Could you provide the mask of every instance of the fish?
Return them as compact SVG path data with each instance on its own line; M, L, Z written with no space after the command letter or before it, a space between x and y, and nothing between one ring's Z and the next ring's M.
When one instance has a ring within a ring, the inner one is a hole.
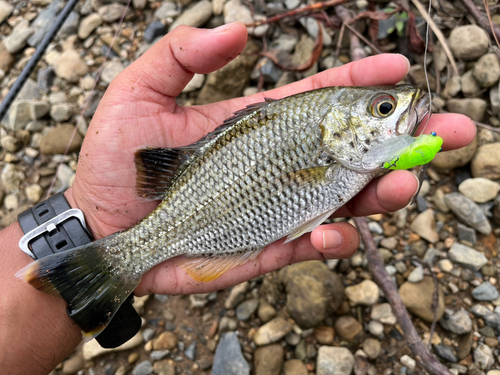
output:
M157 264L182 255L179 265L195 280L205 282L215 279L235 267L256 258L265 246L283 238L289 242L314 229L357 194L373 179L390 171L384 165L406 149L406 142L386 154L385 161L369 158L371 149L393 148L394 140L412 138L419 124L428 112L429 98L420 88L408 85L373 87L328 87L305 92L280 99L267 99L237 112L219 127L194 144L173 149L163 148L140 149L134 154L137 172L136 194L144 200L162 200L158 207L135 226L85 245L34 261L15 275L43 292L64 296L72 315L78 323L85 337L95 337L106 327L120 306L136 288L143 274Z

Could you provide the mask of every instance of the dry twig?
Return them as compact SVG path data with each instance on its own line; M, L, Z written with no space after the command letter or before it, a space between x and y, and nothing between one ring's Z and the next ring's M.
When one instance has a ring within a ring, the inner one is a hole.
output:
M355 33L351 32L350 35L350 53L351 61L356 61L361 59L367 57L365 50L361 46L361 44L358 37ZM350 13L345 7L341 5L337 5L335 8L337 14L344 24L348 27L347 24L351 23L353 18Z
M500 28L494 24L490 24L486 16L483 15L473 2L472 0L461 0L462 3L479 25L481 27L493 37L494 34L495 38L500 38Z
M365 253L368 259L369 269L375 280L384 293L391 306L404 333L408 345L416 359L425 370L431 374L442 375L451 375L450 371L435 358L426 347L420 338L402 301L398 293L396 286L386 271L384 262L377 250L369 229L365 218L354 218L355 221L365 246Z

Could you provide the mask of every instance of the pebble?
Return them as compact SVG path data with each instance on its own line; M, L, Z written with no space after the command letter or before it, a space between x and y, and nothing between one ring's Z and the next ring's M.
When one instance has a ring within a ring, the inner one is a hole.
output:
M26 44L29 37L33 34L34 30L29 27L29 23L27 20L23 20L17 24L14 28L11 34L3 40L3 44L8 52L13 55L17 53L23 49Z
M375 320L371 320L368 324L368 330L372 335L381 339L383 339L384 335L384 325L380 322Z
M383 238L380 243L380 246L387 249L392 250L396 249L397 246L399 241L396 237L391 237L387 238Z
M151 362L146 360L141 362L135 366L132 372L133 375L148 375L152 373L153 371L153 366Z
M495 286L490 283L491 282L486 281L481 284L472 290L472 295L476 300L481 301L492 301L498 298L499 296L498 290L497 290Z
M473 177L481 177L486 178L491 180L495 180L500 179L500 143L496 142L479 146L475 155L471 162L471 170Z
M446 345L433 345L434 350L438 356L448 361L448 362L457 363L458 359L453 352L452 348Z
M118 61L110 61L104 65L103 72L102 70L101 78L105 83L109 84L125 69L123 65Z
M172 350L177 347L178 339L178 338L176 334L172 332L166 331L167 332L163 332L154 340L153 341L153 349L156 350Z
M382 350L381 344L379 340L372 338L367 338L363 343L362 347L367 356L371 359L375 359L381 354Z
M166 34L166 29L164 24L160 21L154 21L149 24L144 32L143 39L148 43L150 43L157 38ZM175 6L174 4L169 2L168 4Z
M203 0L196 3L192 6L186 10L171 24L169 28L169 32L179 25L185 25L193 27L198 27L202 26L205 22L209 20L212 15L212 6L210 2L211 1Z
M79 25L78 33L78 37L81 39L85 39L89 37L92 32L99 26L102 24L102 17L97 13L93 13L82 19Z
M300 359L291 359L287 361L286 361L283 366L283 375L308 375L307 367L305 365Z
M440 325L445 329L449 331L457 334L462 335L471 331L472 329L472 322L470 317L467 311L463 308L462 308L455 312L451 311L446 313L440 321Z
M253 23L252 13L248 7L244 6L240 0L228 0L224 6L223 15L224 13L224 23L228 24L233 22L240 21L244 23ZM251 30L248 31L251 32Z
M65 39L71 35L77 34L78 28L80 21L80 17L78 13L76 12L71 12L68 17L67 17L60 30L58 33L58 35L61 39Z
M175 368L169 361L165 360L153 363L153 370L154 374L161 375L175 375L176 373Z
M439 236L435 228L436 228L433 211L430 208L417 216L412 222L410 226L411 230L418 234L419 236L432 243L436 243L439 239Z
M474 25L467 25L465 26L458 26L453 28L450 34L449 41L449 46L453 53L458 59L469 60L475 60L487 52L489 45L488 41L489 39L487 34L481 27Z
M26 196L31 203L36 203L40 200L43 189L37 184L32 184L27 186L26 185L25 192Z
M257 314L260 320L264 323L266 323L272 319L276 316L276 309L264 300L261 300L258 309Z
M30 46L35 47L39 44L45 35L56 20L56 16L60 8L62 2L61 0L57 0L52 2L49 6L39 13L35 20L31 22L30 26L34 32L27 41Z
M258 328L253 338L255 343L260 346L265 345L279 341L282 338L292 330L292 324L287 320L283 318L278 316L269 322Z
M492 230L491 225L482 210L473 201L459 193L452 193L444 195L445 202L452 212L463 222L467 225L486 235L490 234Z
M337 318L334 326L335 330L340 337L345 340L351 342L355 342L359 339L363 332L363 327L354 317L346 315L347 316L342 316Z
M254 353L254 370L256 374L263 375L280 375L284 360L284 351L283 347L279 344L273 344L266 346L257 348Z
M434 284L432 278L426 275L420 283L413 283L407 282L403 283L399 289L399 293L404 304L409 311L427 322L432 322L434 318L434 313L431 307L432 303L432 295L434 291ZM438 320L443 316L444 310L444 295L441 287L438 287L439 292L437 318Z
M372 308L371 315L371 319L378 321L384 324L390 325L394 325L397 321L397 320L394 314L393 314L391 305L388 303L381 303L383 304L374 305Z
M50 111L50 115L53 120L59 123L66 121L70 119L72 114L71 106L67 103L60 103L52 106Z
M477 241L476 231L473 229L467 226L460 223L457 223L457 232L459 241L466 241L471 244L475 245Z
M103 6L98 10L99 14L104 21L109 23L114 22L120 19L127 9L127 7L119 4L114 3L112 4Z
M464 266L470 268L474 270L478 270L485 265L488 261L484 254L479 252L474 249L464 245L456 243L454 243L448 252L448 256L449 256L451 260Z
M186 349L184 352L184 354L189 360L194 361L196 360L197 348L197 341L193 341Z
M360 283L346 288L345 289L345 295L349 300L352 306L361 305L367 305L369 306L375 304L378 300L380 295L378 287L376 283L371 280L365 280Z
M451 169L461 167L467 164L473 157L476 151L477 147L477 138L473 138L475 139L468 145L459 149L455 150L438 153L435 157L431 162L431 166L437 169Z
M8 192L18 191L20 184L24 179L24 175L22 172L18 171L15 165L11 163L6 163L2 169L0 177L3 184L3 191Z
M3 137L0 142L1 146L7 151L13 153L17 152L22 146L22 142L14 137L9 135L8 135L4 137Z
M477 94L481 89L481 88L475 78L473 77L472 70L469 70L461 76L461 89L462 93L466 96L473 96Z
M150 356L151 360L156 361L162 360L163 359L167 357L171 352L170 350L153 350L150 354Z
M325 326L320 326L315 328L313 333L315 337L319 344L327 345L331 345L333 342L335 334L333 327Z
M349 349L341 347L319 346L316 365L316 375L350 375L354 366L354 357Z
M412 358L405 354L400 359L400 363L407 367L409 368L407 369L413 370L416 366L416 361Z
M464 181L459 185L458 190L466 197L472 200L477 203L484 203L494 199L500 190L500 183L494 182L486 178L480 177L478 178L469 178Z
M219 327L218 330L219 334L222 333L236 330L238 324L236 320L232 318L225 316L223 317L222 317L219 323Z
M438 262L438 266L441 270L442 271L447 273L451 273L454 267L452 262L448 259L443 259Z
M422 280L424 276L424 271L422 267L418 266L414 268L414 269L408 276L407 280L412 283L417 283L421 281L423 281Z
M226 309L234 309L239 303L243 301L245 293L248 290L249 284L248 282L244 282L235 286L231 289L229 294L225 301L224 306Z
M229 374L238 375L250 375L250 368L242 353L240 344L235 332L228 332L223 334L222 334L216 349L212 367L212 375L225 375Z
M88 68L85 62L78 53L74 50L67 50L60 55L54 64L54 70L57 76L66 80L70 82L78 82L81 77L85 76L88 72Z
M71 357L65 361L64 361L63 365L62 370L63 373L69 375L75 374L79 371L83 369L85 364L84 359L81 355L78 354L72 357Z
M486 370L490 368L494 363L494 359L492 351L487 345L483 344L479 344L476 349L475 349L473 354L474 358L474 361L481 369Z
M47 155L62 154L65 152L68 145L74 132L74 126L70 124L63 124L49 130L40 140L40 149L41 153ZM81 135L77 132L76 132L70 145L69 152L74 152L80 149L83 139Z
M4 206L8 211L12 211L17 210L17 209L19 206L18 198L17 198L16 194L12 193L13 194L8 194L4 199Z
M481 86L487 88L492 86L497 83L500 77L500 64L497 55L493 53L487 53L479 58L479 59L474 65L472 72L473 76Z
M236 309L236 315L238 319L244 321L248 320L257 309L259 304L259 300L257 299L251 299L240 303Z
M487 103L485 100L478 98L467 98L463 99L451 99L446 102L446 107L449 112L454 112L463 114L467 114L473 121L482 121L487 107Z
M4 1L0 1L0 24L4 21L10 16L14 9L14 6L8 2Z

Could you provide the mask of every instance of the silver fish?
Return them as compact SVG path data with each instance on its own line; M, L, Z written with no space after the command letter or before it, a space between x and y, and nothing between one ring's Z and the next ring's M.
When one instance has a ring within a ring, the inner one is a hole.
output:
M312 230L362 190L374 178L388 171L378 164L366 165L363 156L372 148L391 143L397 137L412 135L427 111L428 97L417 87L402 85L386 87L329 87L252 105L227 120L216 130L190 146L173 149L146 149L137 151L136 156L138 194L147 199L163 199L158 207L134 227L80 247L33 262L18 273L20 277L42 291L64 295L84 334L94 336L104 329L120 306L133 291L144 273L160 262L185 254L186 260L181 266L195 279L201 281L212 280L232 268L255 258L265 246L284 237L291 241Z

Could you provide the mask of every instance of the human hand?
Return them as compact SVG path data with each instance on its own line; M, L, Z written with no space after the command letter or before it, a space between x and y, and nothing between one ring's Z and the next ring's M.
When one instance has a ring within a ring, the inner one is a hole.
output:
M66 195L71 204L83 210L88 224L97 239L133 226L155 208L158 202L141 202L135 193L135 179L134 154L136 150L147 147L176 147L191 144L213 130L234 112L250 104L263 101L265 97L277 99L300 92L327 86L355 86L396 84L407 74L409 66L407 60L400 55L379 55L326 71L304 80L268 92L208 105L188 107L177 106L175 99L195 73L209 73L220 68L238 55L246 44L246 28L240 22L212 30L195 29L183 26L176 28L118 76L109 87L99 106L90 125L81 151L75 183ZM160 264L144 275L135 294L159 293L163 294L200 293L223 288L274 270L294 262L316 259L349 257L359 246L359 236L355 228L346 223L323 225L287 245L280 241L268 246L255 260L226 273L216 280L202 284L194 281L172 260ZM405 206L417 190L417 181L409 171L396 171L373 181L357 196L335 214L335 216L362 216L375 213L395 211ZM443 138L445 150L462 147L469 143L475 134L475 127L467 117L460 115L433 115L425 132L435 131Z

